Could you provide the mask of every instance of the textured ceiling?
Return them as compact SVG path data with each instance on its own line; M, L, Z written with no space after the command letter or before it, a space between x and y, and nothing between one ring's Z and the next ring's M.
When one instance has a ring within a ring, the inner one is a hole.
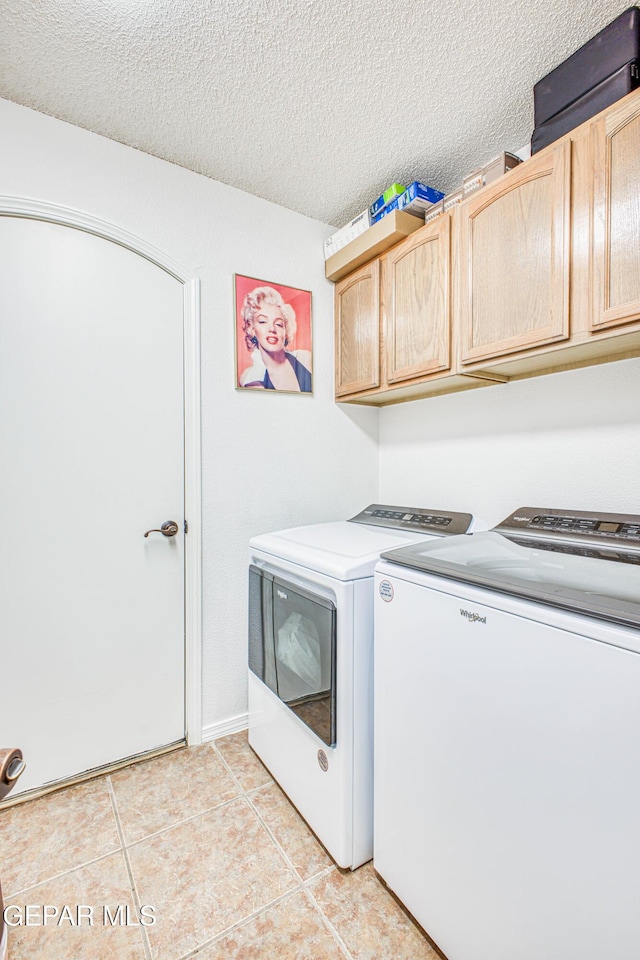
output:
M390 182L419 179L445 191L458 187L465 175L501 151L521 148L530 138L533 122L532 85L628 6L616 0L585 0L563 4L555 0L487 0L483 4L444 0L216 0L3 0L0 9L0 96L135 147L338 227L367 206Z

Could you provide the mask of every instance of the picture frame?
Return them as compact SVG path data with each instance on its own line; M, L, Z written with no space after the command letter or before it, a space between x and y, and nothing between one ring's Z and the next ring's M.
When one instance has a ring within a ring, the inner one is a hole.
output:
M236 390L258 389L263 391L309 395L313 395L313 368L311 310L311 291L234 273L235 350L236 374Z

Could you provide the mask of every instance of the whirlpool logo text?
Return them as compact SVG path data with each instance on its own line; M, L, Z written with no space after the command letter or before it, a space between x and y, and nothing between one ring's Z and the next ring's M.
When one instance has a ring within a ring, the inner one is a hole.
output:
M469 622L477 622L481 623L486 624L486 616L482 616L475 612L467 610L460 608L460 615L465 618Z

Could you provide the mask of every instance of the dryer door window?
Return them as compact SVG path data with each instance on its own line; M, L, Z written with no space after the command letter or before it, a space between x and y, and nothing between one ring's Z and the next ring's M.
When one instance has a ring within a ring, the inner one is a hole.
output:
M252 566L250 572L249 617L249 667L325 744L332 746L336 741L336 607L330 600Z

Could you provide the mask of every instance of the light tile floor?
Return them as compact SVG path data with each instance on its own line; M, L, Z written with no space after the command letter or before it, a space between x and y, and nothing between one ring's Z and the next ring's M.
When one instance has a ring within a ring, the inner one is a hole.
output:
M10 928L8 960L185 960L197 956L198 960L437 960L437 953L379 880L369 863L354 872L338 869L249 747L243 733L153 759L21 805L0 810L0 867L5 903L18 907L10 915L23 917L29 904L31 924ZM154 907L154 925L137 923L142 906ZM77 905L86 906L78 925ZM117 922L110 924L105 905ZM48 909L47 925L43 924L45 905Z

